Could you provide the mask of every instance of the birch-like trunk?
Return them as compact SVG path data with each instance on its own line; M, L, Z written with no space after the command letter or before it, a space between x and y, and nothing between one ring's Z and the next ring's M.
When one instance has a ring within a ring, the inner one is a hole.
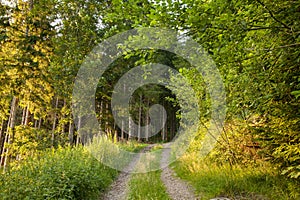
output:
M27 126L29 121L29 117L30 113L29 108L29 102L26 109L26 112L24 121L24 125Z
M124 120L122 120L121 123L121 139L123 142L124 138Z
M4 146L5 132L3 131L4 127L4 121L3 118L1 122L0 133L0 154L1 152L2 153ZM1 160L1 154L0 155L0 162Z
M108 119L109 121L108 117L109 109L109 105L110 104L106 103L105 108L106 119L105 124L105 131L107 135L109 132L109 124Z
M27 107L23 108L22 114L21 125L24 125L25 122L26 112Z
M147 124L146 133L146 140L148 143L149 137L148 139L149 135L149 122L150 124L149 117L149 107L150 103L148 98L147 103L147 107L148 109L146 115L146 126Z
M16 116L17 111L18 99L15 97L13 97L11 105L10 114L7 127L7 132L5 137L4 146L1 159L1 165L3 162L4 172L6 168L6 167L9 162L9 145L7 148L6 145L12 144L14 139L14 131Z
M53 120L52 131L51 142L53 148L54 146L55 135L56 123L57 119L57 115L56 111L58 107L58 96L56 99L55 106L54 118Z
M64 120L66 116L67 115L63 114L62 119L62 125L61 123L62 128L61 133L64 138L65 132L65 124ZM64 99L63 103L63 107L66 108L66 100Z
M100 105L100 112L99 127L99 135L102 135L102 126L103 112L103 100L101 100Z
M70 120L69 126L69 130L68 137L70 146L71 145L73 144L74 136L74 123L71 121Z
M36 118L34 121L34 128L37 128L38 126L38 120Z
M162 141L165 141L165 130L166 124L163 125L165 126L163 126L161 134L162 134ZM165 122L165 116L166 118L165 113L165 112L162 112L162 122ZM163 105L164 107L164 103L163 101Z
M43 119L39 118L38 127L38 129L40 129L42 124L42 120Z
M132 121L130 120L130 116L129 114L128 121L128 139L130 139L131 138L133 134L133 130Z
M78 121L78 128L77 132L76 145L77 147L79 145L80 141L81 137L80 139L80 135L81 121L81 116L79 116Z
M141 127L142 113L142 95L140 95L139 110L139 115L138 119L139 117L138 126L138 141L142 140L141 139Z

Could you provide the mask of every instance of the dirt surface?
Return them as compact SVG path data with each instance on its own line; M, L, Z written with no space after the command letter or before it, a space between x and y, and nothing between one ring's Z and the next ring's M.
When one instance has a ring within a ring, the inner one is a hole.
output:
M171 150L169 146L171 144L164 144L164 146L162 154L161 164L162 170L161 179L165 186L170 197L174 200L192 200L201 199L197 197L194 194L192 187L182 180L177 177L174 176L174 172L168 165L168 161L170 156L170 152Z
M101 199L106 200L126 200L126 199L128 192L128 188L127 188L129 181L131 177L131 173L135 168L140 158L140 156L141 155L137 154L130 163L127 167L125 167L124 171L120 173L118 177L113 183L110 187L108 191L101 197ZM143 153L149 151L154 145L150 145L146 147L140 152Z
M163 145L163 149L160 164L162 169L161 178L171 199L176 200L200 200L201 198L195 196L193 188L187 183L179 178L175 176L175 172L168 166L168 162L170 155L170 151L171 151L169 143ZM101 199L108 200L127 200L127 195L129 191L128 184L130 180L131 176L131 172L136 168L142 156L137 155L124 170L125 172L121 172L118 177L111 186L109 190L101 197ZM149 145L140 152L145 153L156 145ZM230 200L230 199L223 197L218 197L210 200Z

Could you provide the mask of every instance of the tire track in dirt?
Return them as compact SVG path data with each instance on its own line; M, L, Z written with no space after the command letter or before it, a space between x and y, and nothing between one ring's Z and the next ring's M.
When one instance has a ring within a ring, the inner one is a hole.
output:
M193 188L188 184L182 180L177 177L174 176L174 171L168 166L169 162L170 154L171 152L170 143L167 143L163 145L163 148L161 162L161 169L162 167L161 179L164 184L169 195L173 200L199 200L200 198L195 196Z
M126 200L126 199L128 192L128 184L130 180L131 176L131 173L135 168L140 158L140 154L137 154L132 160L129 164L130 165L126 166L122 172L121 171L119 175L117 178L110 187L110 189L106 192L104 194L101 198L101 199L106 200ZM149 145L143 149L140 153L143 153L148 151L155 145Z

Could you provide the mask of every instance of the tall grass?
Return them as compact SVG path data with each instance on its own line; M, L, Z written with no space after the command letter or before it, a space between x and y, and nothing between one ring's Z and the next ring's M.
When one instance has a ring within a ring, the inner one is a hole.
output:
M169 200L170 198L167 193L164 185L161 180L160 175L161 177L161 170L156 170L158 171L152 171L147 173L143 173L133 174L129 183L129 190L128 199L131 200ZM146 168L147 171L147 167L150 169L154 166L159 166L160 164L160 156L154 156L150 157L144 154L140 161L137 165L137 167L142 168ZM158 154L154 154L156 155L160 155L162 150L160 146L153 148L153 150ZM144 162L144 158L145 159L151 160L151 164L152 166L145 166L144 163L148 163L149 162Z
M182 157L180 160L173 164L174 169L180 178L187 180L195 187L196 191L204 200L221 196L236 199L274 199L279 200L296 199L300 199L300 185L298 181L288 179L282 176L280 176L276 169L266 162L254 165L244 166L237 165L233 166L227 165L229 164L219 165L206 159L201 159L195 154L191 153Z

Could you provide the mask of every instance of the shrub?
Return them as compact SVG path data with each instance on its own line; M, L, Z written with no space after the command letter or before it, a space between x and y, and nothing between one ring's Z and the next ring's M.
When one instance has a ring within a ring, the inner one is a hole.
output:
M20 164L12 167L9 171L1 176L0 183L0 198L3 199L98 199L101 192L110 184L117 173L116 171L103 165L89 154L83 147L78 147L74 148L69 147L65 148L59 148L56 150L49 150L40 154L39 156L25 160Z

